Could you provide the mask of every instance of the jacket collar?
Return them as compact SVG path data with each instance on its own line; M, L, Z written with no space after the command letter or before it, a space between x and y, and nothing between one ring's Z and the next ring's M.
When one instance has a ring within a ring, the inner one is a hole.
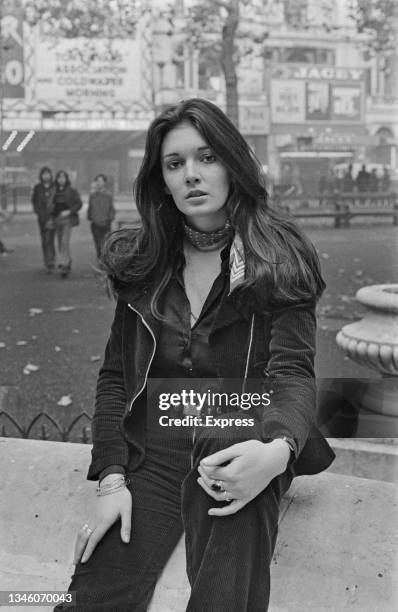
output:
M239 320L250 320L251 312L247 307L247 302L238 299L235 291L228 296L229 286L228 282L223 293L219 307L216 315L212 333L220 329L227 327ZM149 289L139 290L130 285L125 288L118 291L118 296L140 315L150 327L156 336L159 331L161 326L161 322L153 316L150 306L150 293Z

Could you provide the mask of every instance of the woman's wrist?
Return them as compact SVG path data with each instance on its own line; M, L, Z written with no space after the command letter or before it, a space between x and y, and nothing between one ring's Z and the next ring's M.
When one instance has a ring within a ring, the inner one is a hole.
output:
M292 452L290 446L287 441L281 438L277 438L272 441L267 443L273 450L275 454L275 468L276 472L275 477L285 472L289 464L290 460L292 456Z
M96 492L98 496L103 496L107 495L112 494L126 488L129 483L129 479L121 474L110 474L105 477L97 487Z
M102 482L107 476L112 475L125 475L125 470L123 466L119 465L111 465L109 466L100 472L99 477L99 484L103 483Z

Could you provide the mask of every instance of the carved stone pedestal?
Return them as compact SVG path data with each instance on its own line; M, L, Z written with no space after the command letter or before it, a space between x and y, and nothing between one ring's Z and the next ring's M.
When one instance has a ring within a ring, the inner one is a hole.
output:
M356 298L366 309L365 314L361 320L344 326L336 338L337 345L353 360L380 373L380 379L369 381L368 389L361 399L361 406L369 415L368 421L373 420L374 424L374 436L380 436L380 420L374 419L376 415L387 417L384 422L390 422L384 435L398 435L391 432L391 427L397 431L398 423L398 284L386 284L363 287L356 293Z

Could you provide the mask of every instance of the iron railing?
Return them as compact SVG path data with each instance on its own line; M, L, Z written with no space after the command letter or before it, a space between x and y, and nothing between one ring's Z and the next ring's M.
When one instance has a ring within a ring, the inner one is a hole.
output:
M0 435L3 437L25 438L69 442L92 443L91 430L91 417L87 412L83 412L78 415L68 424L60 424L56 419L45 412L41 412L34 417L28 424L22 425L14 418L16 417L3 410L0 413ZM80 422L84 420L88 423L84 425Z

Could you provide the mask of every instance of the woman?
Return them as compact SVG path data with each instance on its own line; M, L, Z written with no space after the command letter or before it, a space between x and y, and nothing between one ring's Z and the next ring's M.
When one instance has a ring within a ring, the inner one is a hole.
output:
M34 211L37 217L39 227L44 264L46 272L50 274L54 271L55 262L54 230L49 221L53 204L53 199L55 191L52 172L48 165L41 168L38 179L40 180L34 187L32 192L31 199Z
M70 273L72 261L70 251L70 244L72 228L79 224L78 212L82 206L82 202L79 194L77 190L71 186L68 174L65 170L60 170L56 173L55 180L55 190L51 215L53 227L57 236L58 250L58 268L62 278L66 278Z
M280 501L295 474L319 472L330 464L334 454L314 426L315 388L313 364L315 344L315 303L324 287L315 250L294 223L269 209L260 167L242 136L217 106L201 99L190 99L163 112L149 127L143 161L134 189L143 226L137 231L126 229L112 233L105 243L103 258L118 296L115 316L98 382L93 428L93 453L87 479L100 481L96 508L79 532L75 550L76 569L69 589L77 593L76 611L142 611L148 608L156 580L184 530L186 539L187 571L191 587L188 612L257 612L267 610L269 597L269 567L275 545ZM219 412L209 402L200 413L194 400L176 402L170 393L196 390L198 380L205 389L217 380L232 398L232 388L252 393L253 407L229 407L227 427L220 427L215 417L207 427L207 416ZM266 394L266 407L256 407L254 390ZM162 426L168 397L175 408L168 411L170 427ZM172 426L172 417L179 413L184 427ZM252 417L250 427L243 426L244 416ZM204 418L195 422L193 413Z

